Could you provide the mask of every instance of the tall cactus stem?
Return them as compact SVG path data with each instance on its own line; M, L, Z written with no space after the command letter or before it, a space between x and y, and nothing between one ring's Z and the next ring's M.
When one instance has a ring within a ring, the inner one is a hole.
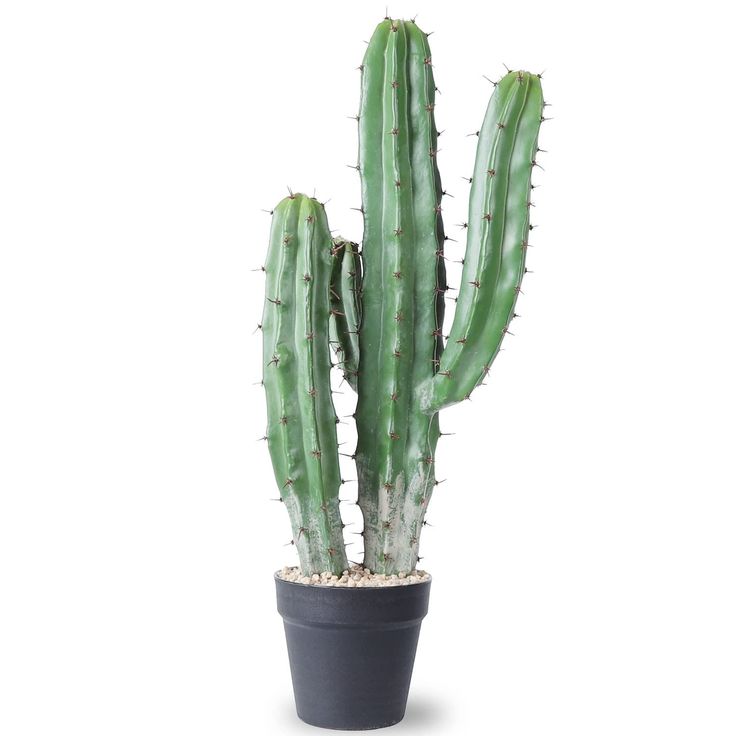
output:
M358 502L364 515L365 565L378 571L411 570L415 565L422 520L434 483L434 454L439 430L437 418L424 416L418 407L413 386L433 376L442 348L441 331L445 282L442 249L444 238L441 215L441 185L436 163L436 128L434 122L434 84L427 38L414 23L388 20L378 25L363 61L361 107L359 116L360 156L364 220L363 259L364 264L363 317L360 338L361 359L357 413L358 443L356 454L359 482Z

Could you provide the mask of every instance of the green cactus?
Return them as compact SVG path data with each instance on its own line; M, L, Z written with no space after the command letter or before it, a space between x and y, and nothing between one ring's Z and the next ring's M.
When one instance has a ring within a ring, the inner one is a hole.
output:
M539 75L512 71L497 83L480 130L468 211L466 252L454 319L446 342L442 332L446 283L441 199L443 194L437 163L437 132L434 121L435 89L428 37L412 22L385 19L374 32L361 66L362 84L359 123L359 170L362 184L363 242L360 257L353 242L330 238L322 206L302 196L286 199L275 210L267 270L268 290L264 323L264 369L269 411L269 444L278 480L289 509L302 571L341 570L344 556L337 492L340 483L334 417L329 390L329 336L331 332L339 366L356 391L358 502L364 518L365 567L387 574L411 571L416 566L420 536L435 481L434 462L439 430L438 410L467 398L488 372L510 324L525 269L532 171L544 106ZM296 295L295 304L277 303L277 294ZM300 334L307 322L314 337L306 344ZM295 414L286 426L279 423L282 414ZM321 449L319 458L309 454L313 444ZM305 269L313 280L300 283ZM317 397L301 394L316 388Z
M268 419L267 440L277 481L292 522L293 537L304 573L339 572L347 567L339 508L340 471L337 445L336 416L331 396L330 381L331 362L328 329L330 314L330 283L333 265L332 242L323 205L303 195L291 195L274 208L266 266L266 300L262 324L264 338L263 379L266 391Z

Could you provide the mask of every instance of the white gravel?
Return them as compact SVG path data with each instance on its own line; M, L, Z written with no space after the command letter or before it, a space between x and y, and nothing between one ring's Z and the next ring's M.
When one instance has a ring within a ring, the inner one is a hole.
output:
M341 576L327 572L310 576L303 576L299 567L285 567L276 573L279 578L286 581L308 585L339 587L391 587L426 582L432 578L425 570L415 570L408 574L404 573L389 575L375 573L359 565L351 565L349 569L344 571Z

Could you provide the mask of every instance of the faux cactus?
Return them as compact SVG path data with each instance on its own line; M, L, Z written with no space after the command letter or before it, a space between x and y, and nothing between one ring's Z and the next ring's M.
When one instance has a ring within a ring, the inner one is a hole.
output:
M346 569L338 496L340 480L334 410L330 394L330 334L335 345L336 363L358 395L356 414L358 442L355 454L358 477L358 502L364 518L365 567L388 574L414 570L425 513L435 485L435 450L440 433L438 411L468 397L488 372L512 319L525 268L531 185L543 108L540 76L521 71L510 72L497 83L479 134L467 219L467 243L455 314L448 338L443 337L445 281L441 180L437 166L437 132L434 121L435 89L428 37L412 22L387 19L376 28L361 65L362 85L359 116L359 159L364 227L361 255L353 242L331 239L323 206L302 195L291 195L275 208L267 264L267 298L264 314L264 374L269 418L268 441L280 493L288 508L303 574Z

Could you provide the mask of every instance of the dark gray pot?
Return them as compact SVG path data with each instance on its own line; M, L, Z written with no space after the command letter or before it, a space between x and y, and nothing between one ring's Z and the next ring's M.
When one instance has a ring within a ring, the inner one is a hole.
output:
M398 723L404 716L421 623L428 610L430 582L383 588L352 588L312 586L289 582L276 578L277 605L284 622L297 714L305 723L326 728L350 730L376 729Z

